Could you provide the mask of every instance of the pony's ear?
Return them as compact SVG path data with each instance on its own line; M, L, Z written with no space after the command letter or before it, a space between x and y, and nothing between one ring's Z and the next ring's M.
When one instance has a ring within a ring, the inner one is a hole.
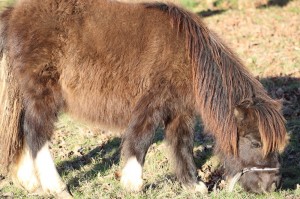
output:
M245 118L246 116L245 110L243 108L239 107L235 107L234 110L234 115L238 123L242 122Z
M254 104L253 99L245 99L237 105L234 109L234 115L238 123L239 123L246 119L247 115L247 114L249 110Z

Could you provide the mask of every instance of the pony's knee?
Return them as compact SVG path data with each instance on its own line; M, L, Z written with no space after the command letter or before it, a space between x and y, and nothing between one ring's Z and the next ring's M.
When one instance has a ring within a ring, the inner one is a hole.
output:
M143 183L142 176L142 165L137 161L136 157L132 157L128 159L122 171L121 178L121 183L122 187L128 191L133 192L137 192L141 190L142 188Z

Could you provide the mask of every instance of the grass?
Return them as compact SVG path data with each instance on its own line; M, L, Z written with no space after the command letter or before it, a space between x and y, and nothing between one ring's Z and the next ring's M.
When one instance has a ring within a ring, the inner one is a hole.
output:
M284 179L282 190L266 195L258 195L246 193L238 186L232 194L224 191L213 192L205 196L183 189L175 179L170 162L167 148L163 140L162 129L158 130L155 139L155 143L151 146L147 155L144 170L144 187L141 193L126 193L120 186L118 175L122 165L120 158L120 138L113 137L110 133L104 134L101 130L73 120L65 115L61 115L60 120L57 124L56 132L51 145L51 150L60 173L63 179L68 185L75 198L135 198L139 199L158 198L206 198L221 199L226 198L245 199L260 198L265 199L300 198L300 189L296 187L300 182L300 167L299 163L300 155L300 115L295 114L287 117L287 126L290 136L290 143L283 155L283 165L282 170ZM225 9L227 12L216 12L203 20L218 33L237 52L251 72L260 79L273 98L280 98L276 93L279 88L284 90L284 95L292 96L300 86L300 34L299 21L300 5L299 1L292 1L284 7L270 6L263 9L251 9L231 10L225 7L225 1L217 0L213 9ZM199 169L210 160L212 160L212 148L213 142L211 138L202 135L202 126L198 124L196 128L196 139L194 152L196 164ZM44 198L40 196L30 195L12 184L9 180L1 180L0 185L0 197L15 198ZM202 1L182 0L181 3L196 13L211 8ZM294 111L300 108L300 101L291 101L293 105L289 105ZM238 1L228 1L233 3Z
M197 2L194 0L180 0L179 2L186 8L192 10L200 3L198 2Z
M0 0L0 8L1 8L12 5L15 1L16 0Z

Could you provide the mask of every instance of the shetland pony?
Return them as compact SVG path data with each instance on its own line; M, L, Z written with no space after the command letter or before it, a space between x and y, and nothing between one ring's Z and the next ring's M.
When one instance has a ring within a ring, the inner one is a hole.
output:
M16 182L31 192L41 186L45 192L63 197L69 196L65 185L59 176L48 148L48 143L53 133L54 124L60 112L66 112L80 119L101 125L107 129L123 132L122 150L125 165L122 171L121 184L127 191L138 191L142 189L142 169L147 151L152 142L155 129L162 123L165 127L165 138L173 153L175 173L179 181L185 186L203 193L208 192L205 183L197 182L196 169L193 159L193 129L196 115L200 115L206 130L214 136L218 153L223 157L229 178L246 169L240 177L239 181L246 190L259 193L274 190L278 185L280 180L278 154L286 146L286 131L283 117L280 112L280 104L269 97L259 82L250 74L237 57L216 34L209 30L198 16L171 4L150 3L136 4L129 4L107 0L43 0L19 0L14 6L3 11L1 16L0 35L2 60L1 73L1 104L0 159L3 170L10 170Z

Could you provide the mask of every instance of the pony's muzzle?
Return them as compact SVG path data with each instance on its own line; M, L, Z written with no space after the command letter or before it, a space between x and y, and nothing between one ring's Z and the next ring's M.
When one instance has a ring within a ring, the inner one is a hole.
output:
M281 175L279 171L279 168L259 168L253 167L251 168L246 168L236 174L229 182L228 191L231 192L233 191L235 185L239 180L239 182L243 188L247 191L255 193L266 193L275 191L280 187L281 183Z
M268 174L264 175L262 175L262 180L259 184L259 188L262 190L257 192L266 193L273 192L277 190L280 187L281 175L274 174L276 175L276 176ZM270 176L267 176L268 175Z

